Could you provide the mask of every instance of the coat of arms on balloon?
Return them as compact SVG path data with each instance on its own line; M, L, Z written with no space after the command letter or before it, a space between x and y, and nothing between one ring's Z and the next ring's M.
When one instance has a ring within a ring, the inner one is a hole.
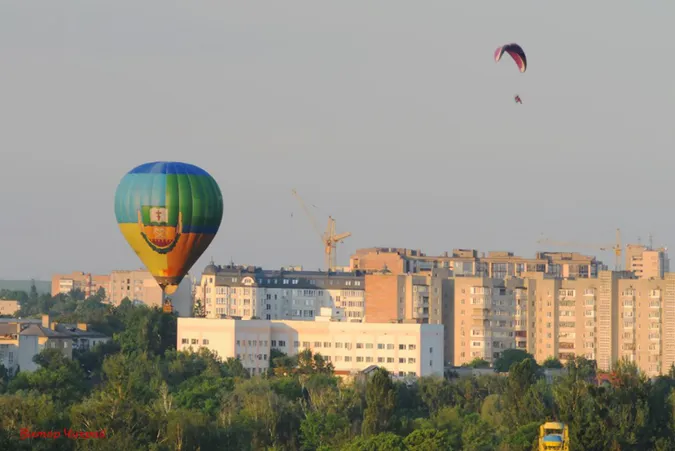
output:
M173 221L169 221L169 215L168 208L163 206L143 206L138 211L138 223L141 235L149 246L156 252L164 255L173 249L180 238L182 230L182 218L180 212L173 216Z

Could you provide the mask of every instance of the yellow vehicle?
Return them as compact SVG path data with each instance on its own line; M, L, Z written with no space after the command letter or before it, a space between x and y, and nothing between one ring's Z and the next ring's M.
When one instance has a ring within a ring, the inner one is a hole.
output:
M547 422L540 426L539 445L539 451L569 451L569 442L568 427L566 424L559 422Z

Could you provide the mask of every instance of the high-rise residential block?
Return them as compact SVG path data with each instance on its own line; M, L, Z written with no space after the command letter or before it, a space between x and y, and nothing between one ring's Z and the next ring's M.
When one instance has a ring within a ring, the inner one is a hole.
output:
M203 271L200 284L196 289L195 297L203 303L205 316L209 318L235 317L245 319L312 320L319 315L321 307L330 307L334 313L334 319L338 321L357 322L363 321L364 311L364 275L357 273L351 273L291 270L281 270L271 271L251 266L217 266L211 263Z
M439 256L428 256L418 250L399 248L368 248L358 250L350 257L350 267L354 270L373 272L385 269L395 274L422 273L438 268L447 268L456 276L473 276L501 278L522 276L525 272L540 272L556 277L592 278L597 276L598 272L607 269L605 265L594 257L572 252L538 252L535 258L525 258L515 255L511 252L493 251L485 255L473 249L457 249Z

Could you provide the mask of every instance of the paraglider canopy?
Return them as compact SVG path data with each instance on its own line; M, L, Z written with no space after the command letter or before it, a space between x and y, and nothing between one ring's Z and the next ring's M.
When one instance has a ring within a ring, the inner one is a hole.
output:
M521 46L515 43L511 43L500 47L495 50L494 57L496 62L500 61L504 53L508 53L512 58L515 62L521 73L525 72L527 68L527 61L525 53Z

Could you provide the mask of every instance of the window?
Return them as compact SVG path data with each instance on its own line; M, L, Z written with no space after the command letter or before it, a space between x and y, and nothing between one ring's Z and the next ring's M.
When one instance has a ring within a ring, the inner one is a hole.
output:
M314 348L321 348L322 342L317 342L319 341L315 342L314 343Z
M384 358L382 357L378 357L378 363L384 363Z
M183 343L181 344L188 344L189 342L190 341L186 338L183 338L181 342Z
M387 344L387 348L388 350L392 350L394 349L394 345L392 344Z
M380 343L379 342L377 349L381 349L380 350L384 349L384 344Z
M203 339L202 341L203 345L207 345L209 344L209 340L207 339Z
M414 364L416 363L416 359L414 358L408 358L408 363L410 364Z
M373 349L373 344L371 343L366 343L365 346L366 349Z
M278 343L279 347L284 347L286 346L286 342L283 340L279 340Z
M277 345L277 341L275 340L271 340L271 345L272 347L276 347Z
M406 349L406 345L402 344L399 344L399 350L404 350Z
M372 363L373 361L373 357L366 357L366 362L368 363Z
M351 359L353 359L349 356L345 356L344 359L345 362L351 362Z
M356 349L362 349L363 347L363 343L357 343L356 345Z
M408 346L408 350L414 350L416 349L416 345L412 344L411 344L409 345Z
M198 339L191 339L191 344L196 344L194 345L198 344Z
M387 363L394 363L394 358L390 357L387 358Z
M404 364L406 361L406 359L404 358L399 358L398 363L400 364Z
M324 348L331 348L331 343L329 342L324 342L323 345Z
M363 362L364 358L361 356L357 356L356 358L356 362Z

